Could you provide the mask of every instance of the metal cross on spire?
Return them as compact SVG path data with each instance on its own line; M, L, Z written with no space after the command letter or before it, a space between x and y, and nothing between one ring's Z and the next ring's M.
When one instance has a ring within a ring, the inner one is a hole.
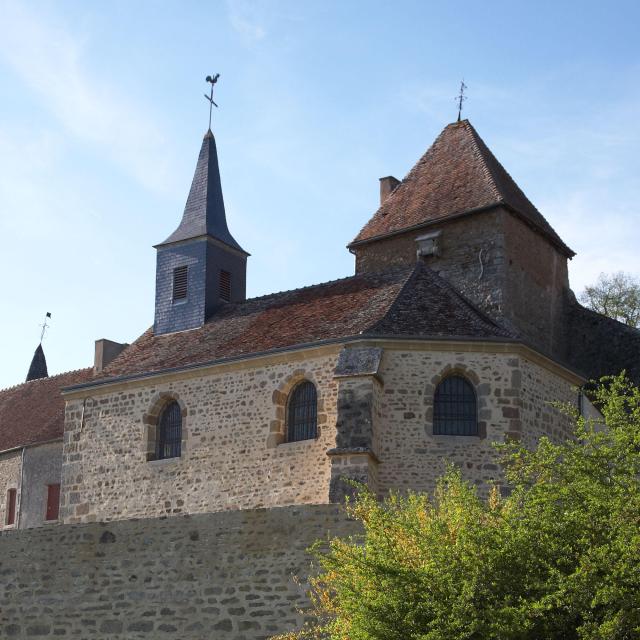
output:
M45 318L43 323L40 325L38 325L42 328L40 342L41 344L43 340L45 335L46 330L49 326L47 323L47 319L51 319L51 314L50 312L46 312Z
M204 94L204 96L210 104L209 115L209 130L211 129L212 113L212 107L214 106L218 107L218 105L214 102L213 97L213 92L214 86L218 80L221 74L214 74L216 75L206 77L206 82L211 83L210 95Z
M461 120L461 114L463 106L463 102L468 98L464 94L465 89L467 89L467 85L464 82L462 79L460 86L460 91L459 95L455 99L458 104L458 116L457 121L460 122Z

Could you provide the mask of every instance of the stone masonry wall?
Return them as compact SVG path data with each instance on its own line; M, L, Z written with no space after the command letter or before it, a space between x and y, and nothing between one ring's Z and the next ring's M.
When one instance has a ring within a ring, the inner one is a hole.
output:
M68 401L66 411L61 498L61 519L67 523L84 522L296 504L328 502L330 463L325 451L335 446L336 404L337 386L333 376L338 347L322 356L301 358L290 355L270 364L221 369L216 373L164 382L147 381L116 392L90 390L88 398ZM317 386L319 406L317 439L284 444L286 402L290 389L303 378L311 379ZM148 461L150 434L162 405L175 398L184 409L182 457L168 460Z
M573 385L564 384L557 378L538 365L521 358L520 372L516 375L515 386L521 390L519 402L522 425L522 442L528 447L533 449L542 434L557 442L570 436L573 424L571 419L565 414L553 403L562 403L578 408L578 391Z
M7 527L6 523L7 517L7 493L10 488L17 488L17 493L16 516L17 516L20 499L21 456L22 456L21 450L0 454L0 529L7 528L14 528L15 524Z
M454 285L458 290L495 317L500 317L503 312L505 281L504 277L505 243L503 223L505 212L497 209L448 221L367 244L356 248L356 273L382 270L397 265L414 264L417 259L417 247L416 238L427 233L442 231L438 241L438 255L424 258L426 264Z
M437 478L444 472L446 461L453 462L462 469L463 475L486 492L486 482L501 479L492 442L502 442L507 438L518 438L530 445L544 432L554 435L566 431L567 420L546 402L553 400L577 400L577 395L569 381L519 356L508 353L397 351L386 349L382 362L381 373L384 383L380 405L380 430L376 437L376 453L380 461L378 472L379 491L382 496L391 489L410 489L431 492ZM478 402L479 436L453 436L433 435L433 395L438 382L445 376L456 372L466 376L474 386Z
M567 258L558 251L553 245L515 216L505 214L504 219L506 283L504 311L510 322L520 330L535 345L562 361L566 360L566 343L565 328L567 321L566 317L565 302L569 289Z
M63 525L0 533L0 635L1 639L23 638L72 638L104 640L166 639L171 640L260 640L299 626L304 616L298 610L307 606L305 578L309 574L311 558L305 550L316 540L332 535L344 535L356 531L356 523L348 521L339 507L330 505L291 507L94 524Z
M424 262L447 280L460 292L493 317L514 328L532 344L561 361L565 361L567 348L565 332L566 318L565 301L569 290L567 260L548 240L506 210L497 209L465 216L369 243L356 248L356 272L375 271L402 264L416 263L417 236L441 230L438 240L438 255L422 258Z

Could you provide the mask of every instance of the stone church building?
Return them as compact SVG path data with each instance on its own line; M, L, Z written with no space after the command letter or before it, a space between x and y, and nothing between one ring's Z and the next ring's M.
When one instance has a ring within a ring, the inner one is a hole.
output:
M640 379L640 332L579 306L569 286L567 263L575 255L493 155L468 120L448 125L402 181L389 177L380 179L380 207L347 247L355 257L355 274L335 281L251 299L245 298L248 253L231 234L226 219L215 138L210 130L204 137L182 221L157 248L155 323L129 346L100 339L93 367L48 378L41 346L37 349L27 382L0 393L0 571L24 586L0 591L0 636L31 637L51 635L82 637L266 638L300 623L305 590L291 579L309 570L305 547L322 535L351 531L338 506L351 489L348 478L364 482L382 498L390 489L430 491L449 460L484 492L488 481L502 482L492 443L512 438L532 446L541 435L564 439L571 425L551 402L570 402L584 412L596 412L580 390L587 380L624 370ZM40 547L67 559L52 569L43 568ZM75 574L91 596L87 607L77 600ZM64 595L57 609L42 596L55 590ZM117 607L132 594L137 605L131 609Z

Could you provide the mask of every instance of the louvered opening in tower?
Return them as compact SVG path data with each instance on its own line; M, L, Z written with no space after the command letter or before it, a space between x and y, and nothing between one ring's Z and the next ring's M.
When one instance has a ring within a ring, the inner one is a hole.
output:
M175 267L173 271L173 301L183 300L187 298L188 284L188 267L186 266Z
M229 272L224 270L220 270L219 294L221 299L225 301L229 302L231 298L231 276Z

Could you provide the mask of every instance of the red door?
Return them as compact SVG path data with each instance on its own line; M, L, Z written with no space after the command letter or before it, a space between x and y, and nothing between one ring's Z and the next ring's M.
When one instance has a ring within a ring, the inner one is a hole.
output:
M48 493L47 494L47 501L46 520L49 521L58 519L59 512L60 484L52 484L47 486Z
M7 494L6 511L6 525L14 525L16 518L16 500L17 490L14 488L8 490Z

